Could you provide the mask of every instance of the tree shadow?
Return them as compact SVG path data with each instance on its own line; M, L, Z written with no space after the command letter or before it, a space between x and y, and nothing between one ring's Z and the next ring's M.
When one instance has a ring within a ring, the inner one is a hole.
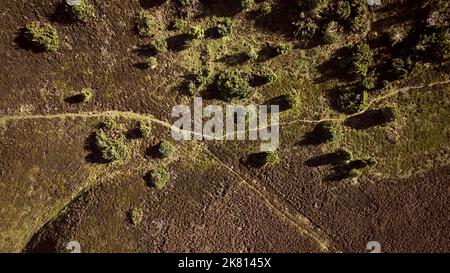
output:
M59 3L52 14L51 14L49 19L51 22L60 24L65 25L73 24L78 22L79 21L74 18L67 12L65 3L64 2Z
M170 50L176 52L182 51L183 50L187 48L189 41L193 40L193 36L189 34L178 34L180 35L173 36L166 39L167 45L169 49Z
M275 47L269 44L267 44L263 46L258 53L258 57L256 61L259 62L265 62L279 55L278 54L276 51Z
M78 104L83 102L85 97L81 94L75 94L77 95L73 95L68 97L64 99L65 102L71 104Z
M318 83L324 82L331 79L339 79L344 81L348 81L352 79L352 77L349 72L349 68L351 63L351 57L352 55L351 50L348 46L337 50L330 58L330 59L321 64L317 68L321 75L316 81Z
M24 34L25 30L25 28L21 28L19 32L16 33L16 38L15 36L14 42L18 47L23 49L26 50L32 51L34 53L44 53L45 51L44 49L36 45L27 39L26 39Z
M105 164L109 163L109 161L105 160L102 156L96 145L96 135L95 133L91 133L85 142L85 148L89 153L85 158L88 163Z
M278 105L280 111L286 111L292 108L292 106L289 100L289 96L287 95L282 95L275 97L264 102L264 105Z
M243 161L244 165L254 168L261 168L264 166L264 162L266 157L266 153L262 152L258 152L260 153L254 153L247 156Z
M152 158L154 159L161 158L161 156L159 150L159 144L157 144L152 146L151 146L146 149L145 154L147 157Z
M165 0L139 0L139 3L142 8L148 9L153 8L157 6L161 5L167 1Z
M369 110L359 115L348 118L345 120L344 125L352 128L360 130L367 129L371 127L384 125L394 120L394 114L392 108L382 108L384 109Z
M310 167L317 167L327 165L334 165L339 164L339 163L349 159L348 155L345 151L341 150L332 153L328 153L323 155L316 156L305 161L305 165L309 166Z
M233 66L240 65L248 61L249 58L248 57L245 53L246 52L242 52L240 53L234 54L225 56L218 59L217 62L220 62L225 64L228 66Z

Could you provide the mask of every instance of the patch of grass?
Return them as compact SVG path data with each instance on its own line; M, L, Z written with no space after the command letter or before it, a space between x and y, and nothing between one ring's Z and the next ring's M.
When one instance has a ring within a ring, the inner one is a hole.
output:
M152 133L152 129L150 123L151 122L145 121L140 121L138 124L138 129L142 137L147 138L149 138L150 137Z
M165 140L162 140L158 146L158 153L161 158L167 158L171 156L174 153L175 149L173 145L169 141Z
M143 212L142 208L134 208L130 210L128 214L129 220L133 225L138 225L142 222L143 216Z
M153 35L154 34L154 30L156 26L154 19L150 12L146 10L141 10L137 15L135 21L135 29L137 33L141 36L145 37L149 37Z
M24 38L35 46L39 49L49 52L54 52L58 51L59 47L60 47L58 34L56 28L51 25L52 24L34 21L27 25L22 29Z

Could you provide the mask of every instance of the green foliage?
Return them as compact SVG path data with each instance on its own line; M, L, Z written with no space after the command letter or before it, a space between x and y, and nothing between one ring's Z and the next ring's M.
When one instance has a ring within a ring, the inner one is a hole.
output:
M154 19L150 12L146 10L141 10L136 17L135 26L136 32L141 36L145 37L149 37L153 35L153 29L155 28L155 24Z
M154 57L149 57L147 60L147 67L153 70L154 69L157 67L158 63L157 59Z
M436 62L442 62L450 59L450 36L449 29L440 29L430 34L424 35L421 38L421 40L416 47L417 50L426 56L430 59Z
M176 31L183 30L187 25L187 24L185 20L181 19L178 19L178 18L173 21L172 22L170 26L172 30L178 30Z
M150 123L147 121L140 121L138 124L138 129L141 136L145 138L149 138L151 135L152 131Z
M338 138L338 132L333 122L327 121L323 121L318 124L314 129L313 133L314 137L316 137L317 142L322 143L332 142Z
M267 2L264 2L261 4L260 11L262 15L267 15L271 13L272 11L272 7L271 3Z
M368 44L364 43L359 43L353 48L352 63L352 72L359 76L365 77L368 73L369 69L373 64L374 63L373 56L372 52Z
M266 70L262 76L263 77L265 82L267 83L271 83L277 80L278 79L278 75L272 70L268 69L270 70Z
M86 102L90 101L94 94L94 93L93 89L89 88L83 88L80 93L80 97L82 102Z
M324 31L324 35L323 37L325 42L330 44L338 40L339 37L338 33L339 29L339 26L337 22L333 21L329 23L328 23Z
M233 99L241 99L246 98L252 93L252 89L249 85L247 76L244 75L244 73L238 70L230 70L220 74L217 79L216 85L219 92L223 99L230 101Z
M350 21L351 26L352 28L355 32L364 33L368 31L370 26L370 22L367 1L365 0L352 0L351 2L352 10L352 14L353 18Z
M397 58L393 60L391 66L392 64L392 69L391 71L393 75L397 78L405 78L408 73L408 69L407 71L405 63L401 58Z
M287 54L291 49L292 51L292 45L289 43L278 43L275 48L277 54L281 54L282 55Z
M133 209L129 211L129 216L128 214L129 220L133 225L138 225L142 222L143 216L143 212L142 208L133 208Z
M108 117L105 121L103 121L100 125L101 128L107 130L112 130L112 129L116 128L117 124L116 120L112 117Z
M174 147L169 141L163 140L158 146L158 153L161 158L166 158L170 157L173 153L175 149Z
M217 19L217 24L216 26L217 32L220 37L224 37L230 35L232 32L233 27L233 23L231 18L219 18L221 19Z
M195 26L193 26L190 31L190 33L195 39L199 39L203 38L205 34L205 30L204 30L203 26L199 25Z
M358 112L362 110L367 106L368 102L368 93L365 91L361 92L357 92L348 90L347 91L341 92L337 95L335 103L337 108L339 110L348 114L350 114Z
M270 165L275 165L281 163L281 158L278 153L277 151L271 151L267 152L264 152L263 162L263 166Z
M93 17L94 17L94 9L93 5L88 1L90 0L80 0L80 3L75 5L70 5L66 4L66 9L71 16L73 18L80 21L86 21Z
M351 12L351 5L349 1L347 1L339 0L337 9L337 13L340 20L345 20L350 16Z
M57 31L51 24L38 22L35 21L28 24L23 28L23 34L24 38L38 48L45 51L50 52L56 52L59 48L59 39Z
M114 140L108 137L103 129L97 129L95 132L95 143L97 148L100 152L103 159L109 162L115 161L122 160L126 158L128 154L128 149L123 140Z
M245 10L253 7L255 3L255 1L253 0L231 0L235 6L239 7L241 10Z
M245 53L245 55L248 61L253 62L257 60L259 56L257 51L254 47L250 45Z
M377 82L377 78L373 73L368 75L362 79L361 84L365 89L370 90L374 89L376 86Z
M154 169L150 171L149 176L149 181L151 185L158 189L162 189L165 185L170 180L171 176L169 172L163 167L162 166L158 166L154 168Z
M294 33L295 36L306 40L311 39L315 34L319 27L317 25L315 21L311 18L310 17L306 18L305 19L304 16L300 16L303 17L303 18L297 22L293 24L296 29Z
M168 48L167 42L163 37L159 37L155 39L151 42L151 47L155 52L157 54L163 53L167 52Z
M278 102L281 111L283 111L295 108L299 106L300 104L300 100L298 96L294 93L289 93L279 97Z

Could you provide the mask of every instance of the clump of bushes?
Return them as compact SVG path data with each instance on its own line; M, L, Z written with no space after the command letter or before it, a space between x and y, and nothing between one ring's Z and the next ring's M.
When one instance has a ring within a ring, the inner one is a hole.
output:
M134 208L130 210L128 214L129 220L133 225L138 225L142 222L143 216L143 212L142 208Z
M166 158L170 157L173 153L175 149L174 147L169 141L163 140L163 142L162 140L158 146L158 153L161 158Z
M363 78L361 82L361 84L365 89L370 90L374 89L376 87L377 81L378 80L375 74L376 73L370 73L370 74Z
M372 66L374 61L372 52L368 44L364 43L359 43L354 47L352 57L352 72L359 76L366 77L369 71L369 68Z
M104 160L108 162L111 162L125 159L128 155L128 149L123 140L121 139L115 140L107 136L106 132L102 128L95 130L95 144L101 155Z
M171 177L169 172L162 166L158 166L151 170L148 175L149 181L149 182L152 186L158 189L162 189L169 181Z
M31 43L36 47L41 50L49 52L57 52L60 46L59 43L59 39L57 31L51 24L38 22L35 21L28 24L21 30L25 39Z
M430 59L437 62L442 62L450 59L450 36L449 29L442 28L430 34L424 35L421 38L421 39L416 47L418 51L426 56Z
M223 99L230 101L233 99L241 99L246 98L250 96L252 92L252 90L248 82L248 77L244 73L239 70L229 70L222 73L218 76L216 83L217 89Z
M145 10L141 10L137 15L136 17L135 26L136 32L141 36L145 37L149 37L153 35L153 30L155 27L155 22L153 17L149 11Z
M199 94L201 88L208 84L209 84L211 73L209 67L203 67L194 77L193 79L188 81L187 84L187 90L189 94L195 96Z
M275 48L277 54L282 55L287 54L291 49L292 51L292 45L289 43L278 43Z
M84 22L93 17L94 17L94 9L93 5L88 1L90 0L79 0L78 3L74 4L67 4L67 1L65 6L67 11L71 16L73 18L80 21L84 21Z
M362 110L367 106L368 102L368 95L367 91L357 92L349 90L346 91L342 92L341 92L336 95L335 101L335 105L337 109L343 112L348 114L352 114L358 112Z

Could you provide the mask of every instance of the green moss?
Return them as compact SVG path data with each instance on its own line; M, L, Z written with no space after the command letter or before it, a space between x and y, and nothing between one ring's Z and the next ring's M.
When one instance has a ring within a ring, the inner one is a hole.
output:
M54 52L58 51L59 47L59 39L57 31L51 24L47 23L37 22L36 21L26 25L23 29L23 34L25 39L26 39L38 48L42 50L50 52Z
M73 18L80 21L86 21L94 17L94 6L88 2L90 1L88 0L80 0L79 4L71 5L66 4L66 9L72 17Z
M136 31L140 36L149 37L153 35L154 30L156 26L155 25L154 19L150 12L146 10L141 10L136 17L135 26Z
M149 172L149 183L153 186L158 189L162 189L166 184L168 182L169 182L171 177L169 172L163 167L162 166L158 166Z

